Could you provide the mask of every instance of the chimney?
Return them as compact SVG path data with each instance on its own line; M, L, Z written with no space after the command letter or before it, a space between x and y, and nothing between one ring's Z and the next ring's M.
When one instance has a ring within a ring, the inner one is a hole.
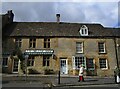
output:
M9 23L13 22L14 14L13 15L12 10L8 10L7 15L8 13L8 21Z
M57 19L57 23L60 23L60 14L56 14Z

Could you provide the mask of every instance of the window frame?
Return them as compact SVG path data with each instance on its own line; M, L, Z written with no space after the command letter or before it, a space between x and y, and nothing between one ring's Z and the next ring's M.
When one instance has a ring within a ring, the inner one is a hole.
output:
M21 48L22 46L22 39L20 38L15 38L15 45L17 49L17 47Z
M73 61L73 69L75 69L75 70L79 70L79 66L81 63L77 63L78 65L76 65L76 62L80 62L80 59L76 59L76 57L79 57L79 58L82 57L83 58L82 60L84 60L84 63L82 63L84 65L84 67L86 70L87 66L86 66L86 57L83 56L72 56L72 61ZM77 60L77 61L76 61ZM79 61L78 60L79 60ZM83 62L83 61L82 62Z
M29 48L36 48L36 38L30 38L29 41Z
M104 42L98 42L98 52L102 54L103 52L103 54L106 53L106 43ZM100 49L100 44L103 44L103 49ZM100 50L105 50L101 52L100 51Z
M107 70L108 68L108 62L107 58L99 58L99 68L103 70ZM105 65L106 67L105 68L101 68L100 61L101 60L103 60L101 59L105 60Z
M84 43L82 42L76 42L76 53L83 53L84 51ZM79 48L78 46L79 44ZM79 51L78 52L78 50L79 50ZM80 50L81 50L81 51L80 52Z
M45 56L44 54L43 59L43 67L49 67L50 65L50 56Z
M29 56L27 62L27 66L34 66L34 60L35 60L34 56Z
M4 57L2 58L2 65L3 67L8 67L8 57ZM7 59L7 60L6 59ZM6 61L5 61L6 60Z
M44 48L50 48L51 44L50 46L51 40L50 38L44 38Z
M88 27L85 25L81 25L83 26L79 29L81 30L79 31L81 36L88 36Z

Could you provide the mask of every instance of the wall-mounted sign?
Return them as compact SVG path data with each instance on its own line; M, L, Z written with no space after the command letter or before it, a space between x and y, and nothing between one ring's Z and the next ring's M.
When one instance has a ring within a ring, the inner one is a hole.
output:
M48 54L53 54L54 52L54 50L50 49L27 49L25 52L25 54L31 55L29 54L34 55L35 55L39 54L37 55L42 54L40 55L45 54L47 55Z

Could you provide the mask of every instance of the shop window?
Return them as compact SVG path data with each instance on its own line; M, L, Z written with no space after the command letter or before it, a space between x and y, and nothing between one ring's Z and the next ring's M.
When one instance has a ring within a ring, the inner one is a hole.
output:
M86 68L86 58L84 57L77 57L73 56L73 69L79 69L79 67L81 64L85 67L83 68Z

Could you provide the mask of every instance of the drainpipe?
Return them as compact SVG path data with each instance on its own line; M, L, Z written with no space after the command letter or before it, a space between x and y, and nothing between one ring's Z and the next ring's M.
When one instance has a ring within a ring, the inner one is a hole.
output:
M115 50L116 58L117 68L119 68L118 57L118 49L117 45L116 38L114 38Z
M58 84L60 84L60 71L61 63L60 65L61 62L59 57L59 66L58 77Z

